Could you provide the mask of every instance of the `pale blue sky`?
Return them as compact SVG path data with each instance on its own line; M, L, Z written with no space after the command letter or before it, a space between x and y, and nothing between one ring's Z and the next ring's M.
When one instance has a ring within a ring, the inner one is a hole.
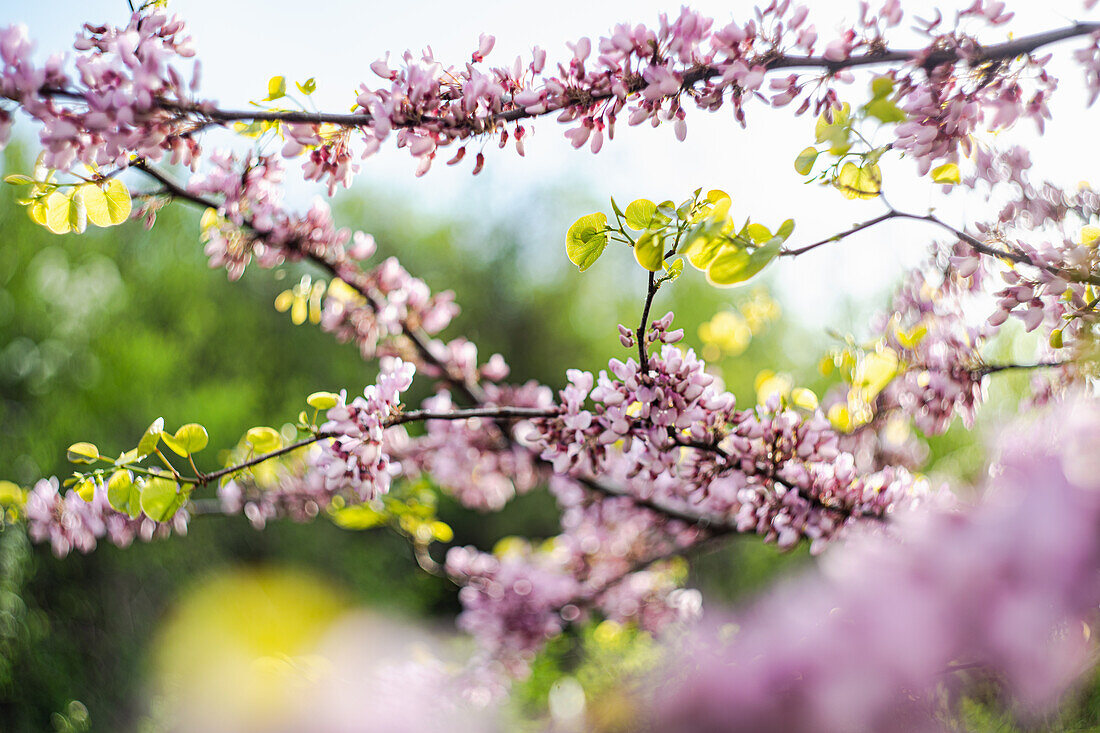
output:
M740 130L727 109L711 115L690 111L688 141L677 144L669 125L658 129L625 128L598 156L572 149L562 135L565 129L548 118L539 122L525 159L490 146L488 174L471 178L468 166L437 166L424 178L413 177L413 163L405 152L389 149L364 163L359 182L404 193L442 215L455 211L491 216L544 181L567 181L605 201L610 194L625 202L637 197L683 199L696 187L726 189L734 197L734 213L772 226L788 216L797 219L796 241L811 242L881 212L878 202L847 202L835 191L802 184L790 165L798 151L812 142L813 120L758 106L750 110L749 131ZM269 77L281 73L292 79L318 78L320 106L342 112L351 104L358 81L377 84L368 64L385 53L430 45L443 62L467 60L481 31L494 33L498 40L489 62L504 63L538 43L549 51L551 61L566 56L565 42L583 35L598 36L620 21L655 23L659 11L677 12L679 4L654 0L535 3L485 1L463 4L433 0L399 3L356 0L305 3L288 1L172 0L171 7L188 21L204 66L201 94L237 108L262 95ZM783 299L800 315L824 326L842 294L869 295L897 279L903 265L920 261L932 231L911 223L885 227L775 268ZM1047 176L1068 184L1094 174L1100 159L1094 142L1098 109L1084 109L1079 68L1060 63L1054 69L1065 73L1064 92L1054 105L1055 121L1041 140L1028 122L1018 132ZM41 51L69 48L75 32L85 20L124 22L128 14L125 0L0 0L0 23L26 22ZM983 202L955 197L947 201L923 182L913 185L908 162L886 168L888 193L900 208L925 209L932 204L958 223L984 214ZM1019 16L1011 25L1024 33L1059 26L1081 15L1081 1L1015 2ZM563 209L534 224L532 236L551 248L560 246L569 223L588 211ZM821 36L827 38L843 16L855 13L856 0L812 1ZM722 21L749 16L753 3L705 0L692 5ZM1070 41L1056 48L1064 58L1081 42ZM907 1L904 5L921 13L932 3Z

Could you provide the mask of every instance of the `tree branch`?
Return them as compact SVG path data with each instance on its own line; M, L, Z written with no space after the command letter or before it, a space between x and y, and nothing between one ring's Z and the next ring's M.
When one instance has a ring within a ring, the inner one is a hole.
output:
M953 49L929 51L925 49L893 50L875 50L840 60L811 55L763 55L747 60L750 66L763 65L767 70L790 69L822 69L831 75L846 69L896 63L903 64L916 61L925 69L966 60L973 66L994 61L1014 58L1054 43L1100 31L1100 22L1079 22L1059 29L1017 38L1006 42L978 48L975 54L968 57ZM375 118L369 113L332 113L324 112L220 109L209 103L199 104L160 99L156 103L164 110L220 124L243 121L331 124L346 128L367 127ZM458 121L471 135L489 131L498 124L560 113L564 109L577 106L588 106L615 98L615 93L609 90L579 95L565 103L534 113L518 107L501 112L459 121L430 116L421 116L392 123L396 128L454 127ZM697 65L683 71L681 91L722 75L725 67ZM628 94L639 93L647 85L641 74L636 74L621 80ZM83 99L83 95L72 90L44 87L39 92L44 96Z

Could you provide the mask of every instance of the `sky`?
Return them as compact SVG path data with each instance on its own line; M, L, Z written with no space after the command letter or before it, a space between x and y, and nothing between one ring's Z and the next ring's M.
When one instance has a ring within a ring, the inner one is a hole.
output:
M472 178L469 165L435 167L423 178L415 178L413 159L390 146L364 163L351 197L382 189L419 203L428 216L498 217L548 187L570 188L608 210L609 195L624 203L636 198L684 200L695 188L720 188L732 194L734 218L750 217L772 227L789 217L798 223L791 245L810 243L883 212L880 201L845 201L836 190L802 184L791 163L801 149L813 143L813 119L758 105L749 110L749 128L742 131L727 107L712 115L689 108L687 141L678 144L670 126L626 128L597 155L572 148L562 135L566 129L549 118L538 121L525 158L487 146L487 172ZM319 109L346 112L361 81L380 86L368 64L386 53L431 46L438 60L460 63L468 59L483 31L498 38L488 62L503 64L537 44L548 50L551 62L569 55L564 43L585 35L595 38L620 21L655 23L659 12L677 13L679 4L659 0L456 3L433 0L399 3L368 0L291 1L172 0L170 7L187 21L204 68L200 95L237 109L264 95L268 78L279 73L291 80L317 79ZM829 325L846 299L880 297L905 269L921 261L936 230L914 222L890 222L866 233L773 267L773 288L786 305L811 325ZM1090 175L1100 161L1094 142L1098 108L1085 108L1080 69L1061 61L1052 67L1065 85L1052 106L1054 118L1041 138L1029 122L1007 136L1026 143L1041 175L1069 186ZM75 32L84 21L124 23L129 13L125 0L0 0L0 23L26 22L41 54L70 47ZM939 188L917 179L905 161L884 167L887 191L895 207L923 213L935 206L940 215L959 225L993 215L981 197L944 196ZM1080 0L1016 1L1017 18L1008 26L1028 33L1062 26L1084 14ZM557 248L564 263L564 233L573 220L593 209L564 206L543 210L529 232L536 247ZM857 11L855 0L816 0L810 4L821 38L826 39ZM722 21L749 17L754 3L738 0L700 0L691 6ZM1080 40L1053 47L1066 60ZM902 5L920 14L932 3L907 1ZM865 78L851 89L855 100L865 96ZM304 203L320 189L294 191ZM1003 30L984 36L990 42L1005 40ZM909 47L919 42L905 29Z

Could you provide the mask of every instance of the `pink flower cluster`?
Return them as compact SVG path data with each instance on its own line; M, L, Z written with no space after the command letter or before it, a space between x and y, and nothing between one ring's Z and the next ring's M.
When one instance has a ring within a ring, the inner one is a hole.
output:
M625 494L705 519L724 531L755 532L787 549L805 537L815 553L850 523L882 518L886 513L927 496L929 489L902 470L861 477L855 470L853 456L839 452L837 435L820 411L808 416L772 401L762 409L735 411L733 395L713 389L713 380L690 349L686 354L667 344L642 370L634 360L610 362L611 374L601 372L594 390L592 374L570 370L568 386L561 391L562 416L542 421L541 438L544 459L552 462L557 473L579 477L597 476L623 488ZM593 410L585 405L591 397Z
M143 515L135 519L114 509L108 501L106 486L96 483L91 501L87 501L70 488L62 497L57 478L39 480L28 494L24 507L29 537L36 542L49 542L56 557L63 557L73 550L87 554L96 548L98 540L105 538L114 545L125 548L136 539L148 540L169 536L173 531L185 536L190 517L186 510L179 510L169 522L159 523Z
M511 422L507 427L488 418L475 418L468 420L427 420L425 435L411 439L400 460L407 471L415 467L430 475L435 483L465 506L481 510L498 510L518 494L524 494L546 479L546 471L538 462L532 439L533 427L529 421ZM526 407L551 409L553 405L551 390L532 381L519 386L486 384L486 407ZM449 393L441 393L423 402L424 409L436 412L446 412L454 407Z
M480 552L471 547L453 547L447 552L446 565L447 573L462 586L459 597L464 609L457 619L459 627L473 635L497 663L501 664L512 675L524 676L534 655L548 640L561 632L566 621L577 619L582 611L571 603L580 596L580 586L552 553L527 552L498 557Z
M311 521L331 505L333 499L342 487L336 482L329 481L323 467L316 464L322 453L321 447L307 449L308 457L276 468L276 474L271 481L257 482L254 477L242 475L228 480L218 487L217 495L222 512L226 514L242 513L256 529L263 529L268 521L285 517L297 522Z
M1058 82L1043 69L1050 56L1039 59L1030 56L1013 76L996 76L991 80L980 78L971 79L956 73L955 62L935 67L925 81L909 75L902 80L900 106L909 119L897 126L894 147L913 157L917 162L920 175L926 175L936 162L957 162L961 153L968 158L973 148L973 136L984 123L989 132L1007 129L1022 117L1033 120L1041 133L1050 114L1047 103ZM958 54L965 60L979 53L981 49L968 40L956 40ZM1031 70L1035 75L1034 90L1026 90L1016 76Z
M177 107L187 102L199 79L197 63L190 84L171 63L194 55L190 37L185 34L183 21L160 10L133 14L126 28L86 25L76 41L75 75L69 77L62 55L51 56L43 67L36 67L31 60L32 46L24 26L19 25L0 30L0 97L12 100L41 125L40 137L47 167L69 171L77 162L97 167L128 165L131 155L156 161L168 155L173 163L192 164L201 152L195 138L185 133L195 130L196 122L179 113ZM6 110L0 120L0 145L5 141L11 118Z
M322 444L322 453L317 462L317 469L322 472L329 490L339 491L349 488L365 501L388 492L393 477L401 472L400 464L393 464L383 446L383 436L387 420L400 403L400 394L411 386L415 369L415 365L396 359L383 359L377 383L366 387L363 395L348 403L345 391L340 393L338 404L327 412L328 421L320 429L334 437Z
M880 320L887 344L902 359L899 373L883 392L884 406L896 406L913 419L920 429L930 435L943 433L957 414L968 428L973 424L977 409L983 400L986 376L982 371L981 347L996 329L986 325L971 325L966 316L968 283L953 273L932 275L930 270L922 268L912 271L897 292L887 313Z
M409 274L395 257L389 257L374 269L364 273L348 267L341 269L341 276L354 290L331 288L325 298L320 326L341 341L352 341L358 345L364 358L369 359L379 354L397 354L401 349L391 344L392 340L409 331L421 331L429 335L437 334L445 328L459 312L452 290L433 294L425 282ZM357 232L354 253L369 256L374 252L373 241L366 247L367 237ZM433 376L434 365L420 364L421 369ZM372 295L371 301L361 296L363 291Z
M365 358L373 358L387 341L414 330L433 335L444 329L458 312L451 291L433 294L423 281L410 275L393 256L372 270L364 272L355 263L370 258L377 250L372 236L336 227L328 204L318 198L304 216L288 213L283 207L283 167L278 159L265 155L241 162L232 154L214 153L211 168L190 180L189 191L197 196L218 196L217 220L204 230L205 250L212 267L225 267L231 279L238 279L252 260L267 268L308 256L321 262L349 287L330 287L324 301L321 326L342 341L355 341ZM383 354L409 353L386 345Z
M1100 598L1100 536L1099 445L1100 411L1094 401L1076 411L1062 407L1047 418L1006 437L982 505L963 513L935 514L904 524L895 543L879 537L850 542L826 556L826 576L811 574L772 592L765 600L735 615L727 634L717 623L683 648L683 661L663 683L654 728L666 731L852 731L937 731L951 728L939 715L972 684L999 684L1025 719L1052 704L1091 663L1087 623L1094 623Z

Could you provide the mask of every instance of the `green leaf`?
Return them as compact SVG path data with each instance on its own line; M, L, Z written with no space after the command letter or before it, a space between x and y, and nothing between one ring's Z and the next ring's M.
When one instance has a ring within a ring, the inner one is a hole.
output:
M793 219L786 219L781 225L777 231L775 236L783 241L787 240L792 233L795 227L795 223Z
M5 177L4 181L9 184L16 185L23 185L35 183L34 179L28 176L20 174L13 174Z
M748 280L757 274L779 254L783 241L780 237L775 237L767 243L748 254L743 250L734 250L728 254L724 252L714 259L707 270L707 279L713 285L720 287L728 287Z
M85 442L79 442L71 445L67 450L67 459L73 463L91 464L99 460L100 456L98 448L93 444Z
M818 150L812 146L804 149L796 158L794 162L795 171L802 175L808 175L812 170L817 158L820 154Z
M264 101L270 101L281 98L286 95L286 79L282 76L273 76L268 83L268 95Z
M141 512L141 489L133 480L131 472L127 470L120 470L113 473L107 483L107 495L110 505L119 512L126 513L132 518L136 518Z
M74 196L75 190L67 193L57 190L50 194L46 200L46 227L55 234L65 234L71 231L82 232L86 229L86 210L80 197Z
M651 272L655 272L661 269L663 261L663 239L658 233L647 231L640 236L635 243L634 248L635 258L642 267Z
M851 109L849 104L845 103L841 110L831 110L832 122L827 121L825 113L820 116L815 126L815 138L817 143L828 142L830 146L829 152L838 156L845 154L852 147L849 140L851 131L850 118Z
M683 258L678 257L664 263L664 268L666 272L666 277L669 281L673 281L679 277L682 273L684 268L684 262Z
M622 210L618 206L613 197L611 199L611 203L613 211L620 220L626 217Z
M315 92L317 87L315 78L311 77L303 83L296 82L296 86L301 93L308 96Z
M948 163L939 166L931 171L932 180L937 183L948 185L952 185L960 183L961 178L959 169L957 165L953 163Z
M871 83L872 95L874 99L882 99L887 97L894 91L895 83L892 78L886 75L881 75L874 78Z
M108 219L111 225L117 225L123 223L129 218L132 208L132 200L128 190L123 182L116 178L108 180L104 192L108 210Z
M313 393L307 397L306 401L309 406L319 410L328 410L335 406L338 402L338 396L330 392L321 391Z
M142 511L153 520L163 522L171 519L182 506L186 498L179 485L173 480L158 476L148 480L140 493L140 503Z
M704 234L697 235L694 239L688 239L689 244L684 250L690 264L698 270L706 270L722 249L724 242L720 237Z
M756 244L763 244L771 240L773 236L769 230L761 224L755 223L748 223L745 228L745 232L752 240Z
M93 478L85 478L77 483L75 490L79 497L86 502L91 502L94 498L94 494L96 486Z
M858 166L853 162L847 162L841 169L834 184L847 199L867 199L876 197L880 194L882 181L880 168L875 164Z
M864 106L865 113L887 124L905 122L908 118L907 114L895 103L888 99L874 99Z
M263 426L258 426L248 430L245 437L246 441L250 443L255 451L259 453L266 453L279 449L282 445L282 439L280 434L272 428Z
M163 418L159 417L151 424L142 437L136 449L139 458L152 454L156 449L163 433Z
M607 219L605 214L599 212L579 218L567 231L567 254L570 260L583 272L593 265L602 253L607 243L606 229Z
M330 516L334 524L344 529L353 530L363 530L385 525L387 521L387 515L374 509L368 504L359 504L332 511Z
M896 375L900 364L897 354L891 349L868 353L858 363L853 374L853 386L859 390L861 399L869 403L885 388Z
M106 227L112 225L107 198L103 190L94 183L87 183L77 187L77 192L81 197L85 206L88 220L93 224L100 227Z
M187 457L201 451L207 446L209 441L207 431L202 425L191 423L180 427L174 435L163 433L161 438L165 444L180 456Z
M654 202L644 199L638 199L629 204L625 212L625 216L626 224L632 229L639 231L644 231L650 228L657 210L657 206Z
M729 286L741 281L740 274L748 265L750 257L749 253L744 249L735 247L731 245L726 245L716 252L706 268L707 279L712 285L723 286Z

